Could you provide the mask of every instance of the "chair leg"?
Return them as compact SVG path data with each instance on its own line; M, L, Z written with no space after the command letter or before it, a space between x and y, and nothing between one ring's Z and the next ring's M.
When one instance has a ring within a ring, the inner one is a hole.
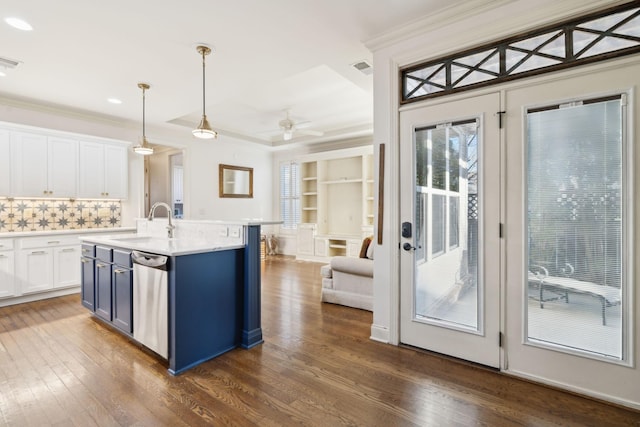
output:
M601 297L602 311L602 325L605 326L606 326L606 311L605 313L606 307L606 303L605 298Z

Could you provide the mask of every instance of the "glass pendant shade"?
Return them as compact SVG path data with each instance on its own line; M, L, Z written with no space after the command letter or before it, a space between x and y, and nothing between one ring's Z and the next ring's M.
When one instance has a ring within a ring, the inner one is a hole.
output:
M217 137L217 133L211 127L207 119L206 115L203 115L200 123L197 128L192 131L194 136L203 139L212 139Z
M143 155L150 155L154 153L154 149L149 145L147 140L144 137L140 145L134 146L133 150L136 154Z

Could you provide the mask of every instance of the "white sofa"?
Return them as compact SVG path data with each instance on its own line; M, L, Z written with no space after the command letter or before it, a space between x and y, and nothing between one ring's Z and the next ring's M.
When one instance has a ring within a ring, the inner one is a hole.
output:
M322 283L322 301L361 309L371 311L373 307L373 244L370 244L366 253L371 257L366 257L358 258L354 257L338 256L332 258L329 264L321 267Z

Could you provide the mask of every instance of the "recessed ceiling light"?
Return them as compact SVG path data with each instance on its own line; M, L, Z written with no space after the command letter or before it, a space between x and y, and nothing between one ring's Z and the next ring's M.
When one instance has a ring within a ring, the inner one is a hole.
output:
M0 77L5 77L6 75L6 73L2 71L0 71Z
M109 98L106 100L110 103L115 104L122 104L122 101L116 98Z
M7 17L6 19L5 17L5 22L9 25L17 29L25 31L29 31L33 30L33 27L27 22L19 18L13 17Z

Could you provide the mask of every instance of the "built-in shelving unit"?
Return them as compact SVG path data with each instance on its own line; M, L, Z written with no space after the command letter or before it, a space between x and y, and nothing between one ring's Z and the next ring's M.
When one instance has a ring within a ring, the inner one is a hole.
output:
M301 259L321 260L329 257L341 255L348 256L358 256L362 238L373 234L374 204L373 154L371 146L355 148L311 155L301 161L301 215L302 223L298 231L298 244L297 257Z

